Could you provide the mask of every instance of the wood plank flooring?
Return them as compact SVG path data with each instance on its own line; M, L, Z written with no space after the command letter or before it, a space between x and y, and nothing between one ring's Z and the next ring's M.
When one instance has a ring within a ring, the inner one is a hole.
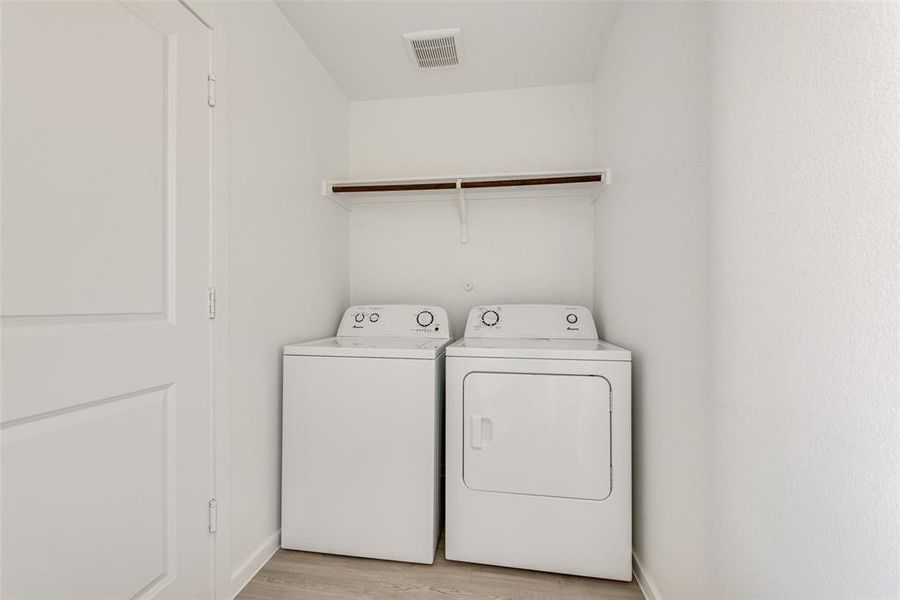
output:
M356 600L448 600L455 597L464 600L580 600L584 599L643 600L643 595L635 582L628 583L448 561L443 558L443 539L433 565L423 565L284 550L279 550L242 591L237 600Z

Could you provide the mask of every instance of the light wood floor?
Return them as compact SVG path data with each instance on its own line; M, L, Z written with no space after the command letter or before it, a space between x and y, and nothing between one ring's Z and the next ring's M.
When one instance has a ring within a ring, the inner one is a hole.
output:
M443 539L433 565L423 565L284 550L279 550L238 596L238 600L351 600L355 599L378 600L419 600L460 598L466 600L573 600L588 599L643 600L643 595L635 582L626 583L449 561L443 559Z

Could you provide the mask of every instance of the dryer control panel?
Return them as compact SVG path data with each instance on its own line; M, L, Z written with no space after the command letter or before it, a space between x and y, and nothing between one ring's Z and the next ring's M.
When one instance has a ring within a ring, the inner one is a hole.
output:
M591 311L584 306L562 305L543 305L505 304L477 306L470 311L467 321L465 337L469 338L566 339L595 340L599 339Z
M337 332L337 337L412 337L450 339L449 322L446 310L442 307L427 305L393 305L369 305L351 306L345 311Z

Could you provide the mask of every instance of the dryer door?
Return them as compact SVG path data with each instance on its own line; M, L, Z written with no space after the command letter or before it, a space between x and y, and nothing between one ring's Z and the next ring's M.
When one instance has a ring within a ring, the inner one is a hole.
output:
M464 451L463 478L466 485L472 490L595 500L603 500L610 494L610 383L602 376L576 375L472 372L465 378L463 389L463 443Z

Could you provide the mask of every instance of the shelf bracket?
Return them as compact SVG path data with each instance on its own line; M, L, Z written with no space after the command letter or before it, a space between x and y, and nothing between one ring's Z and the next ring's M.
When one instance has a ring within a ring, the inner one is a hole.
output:
M462 178L456 178L456 188L459 196L460 206L460 244L467 244L469 240L468 231L467 208L467 201L465 196L465 192L462 186Z
M591 201L592 205L604 194L611 184L611 171L608 169L604 169L602 172L602 179L601 183L593 197Z
M337 198L332 189L332 185L330 181L326 179L321 179L321 195L326 198L337 204L349 212L351 210L351 206L349 202L342 199Z

